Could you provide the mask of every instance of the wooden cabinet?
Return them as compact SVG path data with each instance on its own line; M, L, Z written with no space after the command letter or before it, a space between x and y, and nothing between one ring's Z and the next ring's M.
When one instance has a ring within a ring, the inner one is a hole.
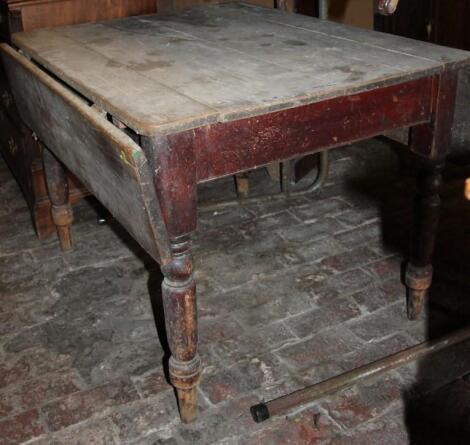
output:
M23 123L18 116L13 99L1 66L0 67L0 151L19 184L30 209L35 229L40 239L45 239L55 233L55 228L50 215L50 202L47 195L42 162L41 150L32 133ZM156 0L0 0L0 40L9 42L11 33L45 27L51 27L93 21L104 20L140 14L152 13L156 12ZM71 173L69 177L70 197L72 204L89 193Z
M328 18L330 20L364 28L373 29L374 23L374 0L329 0Z

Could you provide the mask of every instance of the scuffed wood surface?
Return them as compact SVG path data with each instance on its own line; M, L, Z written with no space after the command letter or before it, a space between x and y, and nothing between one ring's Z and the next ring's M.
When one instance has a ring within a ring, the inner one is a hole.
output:
M145 155L141 148L126 135L110 123L87 103L69 91L9 46L2 44L0 48L2 58L11 86L20 115L43 143L87 186L152 257L164 264L171 260L168 240L153 186L153 176Z
M103 23L79 25L55 29L16 34L13 41L29 55L101 107L116 116L137 132L150 136L160 132L172 133L214 122L229 121L363 91L435 74L450 66L465 64L470 60L470 53L436 46L403 38L355 28L294 14L243 4L227 4L203 6L175 14L127 18Z
M409 127L431 120L432 94L432 79L425 78L366 92L328 100L292 109L279 111L260 116L238 120L233 122L215 124L187 131L194 134L198 182L205 182L222 176L253 169L274 161L282 161L318 151L333 148L382 134L386 130L403 127ZM174 147L184 146L185 133L168 136Z

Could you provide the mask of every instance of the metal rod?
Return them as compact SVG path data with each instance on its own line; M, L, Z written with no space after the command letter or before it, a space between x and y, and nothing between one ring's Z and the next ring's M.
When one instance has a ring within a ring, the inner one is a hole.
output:
M273 416L284 413L292 408L318 399L324 396L349 387L367 378L373 377L418 359L424 356L438 351L468 339L470 339L470 326L434 340L429 340L386 357L366 365L361 366L352 370L284 396L274 399L271 401L252 406L250 409L253 419L257 422L262 422Z
M318 15L320 19L327 20L328 18L328 12L329 4L329 0L319 0L318 3L319 11Z

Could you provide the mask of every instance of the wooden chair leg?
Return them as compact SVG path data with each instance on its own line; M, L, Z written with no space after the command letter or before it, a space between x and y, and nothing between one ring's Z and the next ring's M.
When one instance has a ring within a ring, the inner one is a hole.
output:
M407 311L409 319L416 319L419 315L432 280L432 258L438 226L441 201L439 195L439 190L442 183L442 177L441 172L445 162L421 158L419 162L417 180L417 192L415 197L411 249L411 257L406 270L406 283L408 288Z
M248 173L242 173L235 175L235 179L237 191L237 197L240 198L248 198L249 194L249 177Z
M174 260L169 264L162 267L164 278L162 289L167 334L172 355L169 362L170 379L177 392L178 403L181 418L184 423L189 423L197 419L197 387L201 371L201 363L197 350L197 327L196 288L193 273L193 263L190 248L190 236L184 236L170 240Z
M63 251L70 251L72 248L71 226L73 222L73 213L71 205L69 201L69 191L66 170L58 159L48 150L44 148L43 153L43 160L49 197L52 204L51 209L52 218L56 228L60 244Z

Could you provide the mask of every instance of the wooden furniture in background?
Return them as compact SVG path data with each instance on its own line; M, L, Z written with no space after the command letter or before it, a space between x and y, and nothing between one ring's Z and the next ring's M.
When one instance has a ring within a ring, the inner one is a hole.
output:
M39 238L43 240L55 233L56 229L51 217L51 204L46 189L41 151L41 147L19 117L2 68L0 66L0 150L21 188L32 215L33 223ZM0 40L9 42L14 32L100 20L104 20L140 14L152 13L156 11L156 0L0 0ZM70 200L72 204L88 194L86 188L71 174L67 174ZM61 245L66 248L72 247L65 237Z
M79 177L151 256L160 263L164 278L162 290L168 339L172 354L169 363L170 378L177 392L182 421L191 423L197 416L197 385L202 367L197 350L196 290L191 252L191 235L197 226L197 184L379 135L390 129L412 127L411 151L416 155L419 168L411 256L405 277L408 288L408 317L417 318L432 277L431 261L439 212L441 172L450 138L458 68L470 63L470 53L260 7L233 3L200 7L164 17L158 15L120 20L119 26L90 24L15 34L14 43L46 72L9 46L2 45L1 52L21 115L51 152L47 158L52 174L48 180L52 191L66 186L57 158Z
M470 2L466 0L401 0L394 15L388 17L376 16L376 29L390 33L460 49L470 50L470 33L468 29L468 18L470 14Z
M396 13L390 17L376 16L376 29L394 34L470 51L470 33L468 25L468 18L470 14L470 2L466 0L403 0L399 3ZM465 69L460 72L456 110L451 149L452 155L455 162L464 162L470 151L470 121L468 111L468 105L470 98L470 69Z
M156 0L151 0L2 0L5 18L9 25L10 33L23 30L31 30L39 28L50 27L94 21L106 20L133 15L145 14L156 11Z
M328 0L328 19L342 23L369 29L373 29L374 21L374 0Z

